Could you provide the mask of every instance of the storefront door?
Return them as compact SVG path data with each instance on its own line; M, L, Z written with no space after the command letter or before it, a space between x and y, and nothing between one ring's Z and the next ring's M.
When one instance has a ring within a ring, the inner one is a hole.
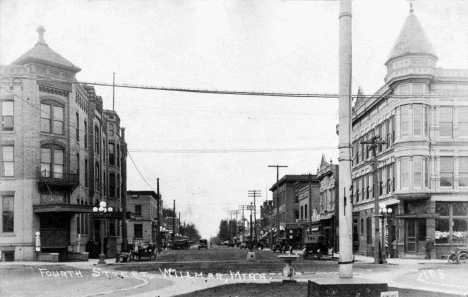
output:
M417 250L417 220L406 220L406 252L410 252L409 253L418 251Z
M414 253L418 252L419 244L420 243L425 241L426 233L426 219L405 219L406 231L406 236L405 245L406 252L410 253Z

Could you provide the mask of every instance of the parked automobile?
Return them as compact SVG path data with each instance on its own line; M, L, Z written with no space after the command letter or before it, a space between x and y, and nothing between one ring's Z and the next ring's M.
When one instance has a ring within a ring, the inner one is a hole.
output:
M198 248L199 250L203 248L208 249L208 241L205 239L200 239L199 242Z
M172 249L178 250L183 249L189 249L190 245L188 240L183 239L181 240L177 240L172 247Z

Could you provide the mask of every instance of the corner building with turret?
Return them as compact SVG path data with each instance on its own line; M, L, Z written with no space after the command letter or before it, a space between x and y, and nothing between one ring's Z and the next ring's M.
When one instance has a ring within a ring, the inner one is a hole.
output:
M120 151L125 142L120 125L120 119L116 112L103 109L102 97L96 95L94 87L79 83L75 77L81 69L50 48L44 38L45 28L38 27L39 39L35 46L9 65L0 66L0 113L2 117L0 129L0 253L1 261L26 260L64 261L85 260L100 252L99 242L106 242L105 254L112 257L121 241L121 203L125 196L120 193L120 185L127 175L120 171L120 164L125 161L125 155ZM114 208L114 212L98 219L91 209L102 200ZM100 219L105 219L104 229L101 233Z
M467 243L468 199L468 69L446 69L437 67L438 56L412 8L385 64L387 69L384 86L371 96L364 96L360 89L353 107L352 122L353 163L352 168L353 192L353 214L358 226L358 246L355 253L374 256L374 218L375 214L374 199L379 199L380 206L393 209L391 214L380 221L379 232L385 232L386 254L392 257L421 258L425 256L426 237L435 243L432 257L442 258L452 247ZM375 136L386 142L376 147L378 181L377 190L373 188L372 152L363 142Z

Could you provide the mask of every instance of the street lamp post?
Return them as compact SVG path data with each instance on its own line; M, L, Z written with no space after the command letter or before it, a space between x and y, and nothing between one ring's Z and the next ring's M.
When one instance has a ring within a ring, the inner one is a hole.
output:
M104 250L104 219L100 217L100 222L101 222L100 226L101 240L101 252L99 256L99 259L98 264L106 264ZM94 207L93 210L94 213L102 215L103 214L107 212L109 212L109 213L113 211L112 207L107 207L107 206L105 201L101 201L99 205L99 209L98 207Z
M385 218L386 218L392 214L392 208L387 208L385 204L383 203L382 203L378 206L380 206L380 213L379 217L381 218L382 224L382 237L381 242L382 242L381 246L382 264L383 264L387 263L386 259L385 246Z

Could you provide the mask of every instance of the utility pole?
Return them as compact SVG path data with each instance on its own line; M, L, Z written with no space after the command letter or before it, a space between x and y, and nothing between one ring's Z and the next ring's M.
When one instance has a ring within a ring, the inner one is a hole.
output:
M352 192L350 190L352 185L351 174L351 105L352 99L351 95L352 65L352 0L340 0L339 27L339 172L340 181L339 198L339 247L340 251L339 258L339 274L340 278L353 278L353 266L354 260L352 248L352 206L350 197Z
M112 107L113 106L112 110L115 111L115 72L113 72L113 103Z
M128 247L127 243L128 239L127 232L127 161L126 163L127 157L127 145L125 141L125 128L121 128L121 151L122 149L121 164L122 181L121 192L122 214L122 242L121 251L128 251Z
M173 202L173 224L172 228L173 226L172 239L172 246L174 246L175 236L175 215L176 217L175 208L175 199Z
M373 168L373 192L372 190L374 201L374 238L374 260L375 264L383 264L385 261L382 250L380 241L379 228L379 198L378 173L378 164L376 150L377 146L387 143L379 138L381 136L374 136L369 140L365 141L361 141L361 144L365 144L369 145L368 150L372 150L373 160L372 166Z
M251 201L250 209L251 213L250 211L250 250L252 253L253 249L253 244L254 244L253 240L253 236L252 232L253 234L252 225L252 214L253 206Z
M254 208L254 215L255 233L255 242L257 242L258 238L257 230L256 213L256 197L261 197L261 191L259 190L249 190L248 193L249 198L253 198L254 200L253 206Z
M245 221L244 210L248 210L250 206L248 205L240 205L238 206L240 211L241 209L242 211L242 224L244 230L245 227ZM245 234L245 230L244 232L243 236Z
M280 221L279 212L279 168L285 168L289 166L283 165L268 165L268 167L276 167L277 171L276 193L276 223L277 231L276 242L278 242L280 232L280 228L279 219Z
M160 229L160 205L161 199L159 189L159 178L157 178L157 218L156 241L156 246L158 254L160 251L160 233L159 235Z
M232 216L235 212L236 217L235 224L234 229L235 227L234 234L237 239L237 216L238 210L232 210L234 211L229 211L231 216L231 219L228 224L229 230L232 230L231 225L232 220Z
M309 172L308 181L309 190L308 209L309 207L308 219L307 217L308 221L309 233L311 232L311 224L312 208L311 204L312 200L311 193L311 175Z

